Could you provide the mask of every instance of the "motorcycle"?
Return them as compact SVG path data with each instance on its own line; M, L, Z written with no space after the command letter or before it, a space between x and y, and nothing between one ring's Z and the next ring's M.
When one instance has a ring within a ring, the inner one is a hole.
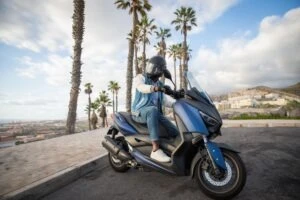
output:
M160 125L160 147L165 153L171 157L171 162L167 163L161 163L150 158L150 154L152 150L152 144L148 134L147 125L138 123L132 120L131 114L126 112L118 112L113 116L114 123L109 129L105 138L102 142L103 147L108 151L108 157L111 167L118 172L126 172L129 168L150 169L155 170L167 174L181 176L190 176L196 180L201 190L208 196L215 199L229 199L240 193L244 186L246 181L246 170L244 164L237 151L231 148L228 144L212 142L213 139L221 135L222 120L216 108L211 99L203 89L199 85L190 72L186 72L185 77L188 83L189 89L185 91L181 91L182 95L177 96L173 108L174 119L180 133L176 138L168 138L166 131L162 125ZM164 76L173 82L170 72L166 71Z

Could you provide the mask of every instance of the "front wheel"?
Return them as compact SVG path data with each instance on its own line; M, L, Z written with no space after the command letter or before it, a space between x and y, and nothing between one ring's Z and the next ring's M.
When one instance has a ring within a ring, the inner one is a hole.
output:
M201 190L207 195L215 199L229 199L235 196L240 193L244 186L246 181L246 170L243 162L237 153L232 152L224 149L222 151L224 157L227 170L222 173L217 175L215 174L211 163L208 157L200 160L196 167L196 179L198 183Z

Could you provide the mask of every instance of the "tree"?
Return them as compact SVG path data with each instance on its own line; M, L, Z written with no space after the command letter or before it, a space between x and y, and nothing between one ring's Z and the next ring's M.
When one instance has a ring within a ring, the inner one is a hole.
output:
M144 1L138 0L118 0L114 2L118 9L122 9L124 10L129 9L129 14L132 15L132 32L135 33L136 31L136 26L138 23L138 14L145 15L146 11L150 10L152 6L149 4L148 0L142 0ZM129 47L128 58L127 69L126 82L127 86L126 91L126 111L129 112L131 111L131 92L132 88L133 70L133 56L134 52L135 34L133 34L133 36L131 40L129 40Z
M184 37L183 44L183 70L186 71L188 70L187 61L187 31L188 31L192 30L192 26L197 26L196 22L195 11L190 7L181 7L181 8L176 10L174 13L176 15L176 19L171 22L171 24L174 24L177 31L180 30ZM187 87L187 82L184 78L183 85L183 87L186 91Z
M157 55L161 55L164 50L161 45L160 42L156 42L158 43L153 46L156 50L157 51Z
M144 15L141 20L139 24L137 26L140 30L141 31L141 35L143 47L142 58L143 58L142 65L143 72L145 72L146 64L146 44L150 44L150 39L149 41L148 35L151 35L153 30L157 29L156 28L156 25L153 24L154 20L154 19L149 20L147 16L148 15Z
M92 102L90 107L93 111L91 119L92 128L95 129L97 128L98 118L95 112L96 109L97 111L98 105L98 104L94 102Z
M176 50L177 58L179 61L179 81L180 89L183 88L183 80L184 80L182 60L183 60L183 52L182 43L180 43L176 45Z
M98 109L99 115L102 119L102 126L105 127L105 121L107 117L106 107L109 106L111 106L111 101L108 96L107 92L103 90L99 95L99 96L95 101L95 102L98 106L97 105Z
M117 82L113 81L110 81L108 86L108 90L112 92L113 96L112 104L113 102L112 106L113 104L113 113L115 113L115 98L116 88L119 87Z
M178 55L178 45L174 44L170 46L168 50L169 57L172 57L173 58L174 66L174 73L175 87L175 91L177 87L176 69L176 59Z
M81 46L83 38L84 30L84 12L85 4L84 0L73 0L74 12L72 17L73 19L72 33L75 44L73 47L73 66L71 74L71 87L68 113L66 125L66 134L70 134L75 132L76 115L78 96L80 88L81 78L81 56L82 48Z
M84 90L87 95L88 93L88 118L89 130L91 130L91 125L90 116L91 100L90 95L92 92L93 85L90 83L86 83L85 86L85 90Z
M155 31L155 33L157 37L157 39L161 39L159 43L157 44L160 46L159 50L159 55L160 55L165 58L166 52L167 47L166 49L165 37L166 38L172 37L171 36L170 29L164 29L160 27L159 30L160 31Z
M135 75L142 73L142 69L138 62L138 57L139 45L142 40L141 39L140 30L137 26L135 34L135 39L136 37L134 44L134 59L135 71ZM132 30L128 35L127 39L130 40L132 40Z
M116 81L115 94L116 92L116 112L118 112L118 93L120 88L121 88Z

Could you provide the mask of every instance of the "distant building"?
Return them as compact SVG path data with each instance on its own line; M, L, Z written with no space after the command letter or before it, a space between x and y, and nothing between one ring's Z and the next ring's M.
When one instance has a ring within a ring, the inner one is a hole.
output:
M275 93L270 93L264 96L266 97L264 98L269 99L277 99L279 96L279 94Z

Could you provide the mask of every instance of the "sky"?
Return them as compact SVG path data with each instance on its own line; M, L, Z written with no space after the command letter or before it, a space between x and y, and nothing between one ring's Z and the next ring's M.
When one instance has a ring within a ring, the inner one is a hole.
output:
M174 12L181 6L190 6L196 11L197 25L188 34L188 44L192 50L189 68L200 85L210 94L221 94L240 89L263 85L271 87L284 87L300 82L300 0L294 0L187 0L148 0L153 7L149 14L149 18L154 18L156 26L171 29L172 37L166 39L167 46L182 42L183 36L169 23L176 18ZM71 0L53 0L49 1L33 0L0 0L0 120L14 119L27 120L66 119L68 108L73 51L72 24L73 5ZM109 80L117 81L121 87L119 98L120 110L125 108L126 74L128 47L127 35L131 28L131 17L126 10L118 10L112 0L86 0L85 19L85 27L82 56L82 80L78 103L77 114L78 119L86 117L85 108L89 99L84 92L84 83L91 82L93 86L92 100L98 97L100 90L106 90ZM158 41L154 34L150 38L151 43L147 48L147 56L150 57L156 54L154 46ZM167 57L168 68L173 73L173 62L172 58Z

